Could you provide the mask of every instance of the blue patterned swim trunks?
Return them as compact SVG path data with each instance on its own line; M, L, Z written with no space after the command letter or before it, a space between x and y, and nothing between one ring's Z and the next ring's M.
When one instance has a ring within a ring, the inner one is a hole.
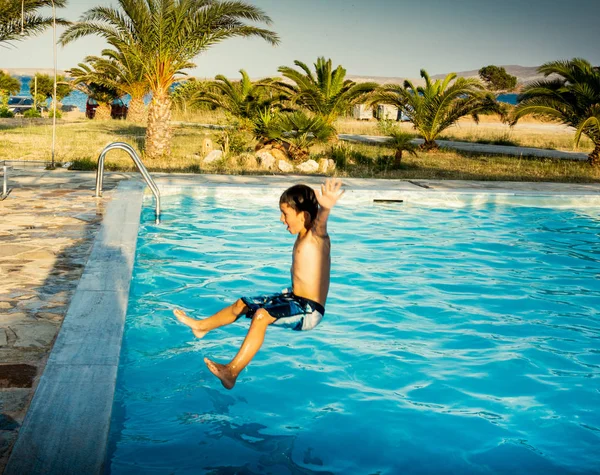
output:
M242 300L249 309L245 317L252 318L258 309L263 308L276 320L273 324L299 331L303 331L310 330L316 327L324 316L325 310L323 306L317 302L295 295L290 289L285 289L282 293L264 296L252 297L242 297Z

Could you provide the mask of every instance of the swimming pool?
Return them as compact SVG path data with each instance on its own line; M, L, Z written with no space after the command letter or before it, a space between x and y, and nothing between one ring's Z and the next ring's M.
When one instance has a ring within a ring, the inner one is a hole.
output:
M193 316L207 316L242 295L276 291L288 286L293 239L279 222L278 197L281 190L213 188L198 193L186 190L165 197L162 225L155 226L150 202L143 210L111 425L108 470L112 473L383 473L594 472L600 464L600 323L596 308L600 307L600 220L596 206L577 208L558 198L447 194L434 198L413 194L400 204L373 204L369 193L347 193L329 221L332 240L332 283L325 319L315 331L303 333L270 327L263 347L231 391L226 391L202 363L205 355L225 362L234 355L248 327L246 319L197 339L172 317L172 308L183 308Z

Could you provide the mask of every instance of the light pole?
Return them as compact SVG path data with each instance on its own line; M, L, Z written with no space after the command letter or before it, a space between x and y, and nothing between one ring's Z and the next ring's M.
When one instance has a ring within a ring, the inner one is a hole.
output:
M54 169L55 165L55 154L56 132L56 106L57 84L57 59L56 26L56 13L54 0L51 0L52 5L53 23L53 72L54 76L53 83L53 96L52 100L53 106L53 122L52 137L51 160L51 168ZM24 34L24 6L25 0L22 0L22 4L21 33Z
M55 5L54 0L52 0L53 26L53 50L54 70L53 93L53 118L52 141L52 147L51 168L54 169L55 167L55 154L56 132L56 107L57 99L56 101L57 89L57 57L56 34L56 16Z

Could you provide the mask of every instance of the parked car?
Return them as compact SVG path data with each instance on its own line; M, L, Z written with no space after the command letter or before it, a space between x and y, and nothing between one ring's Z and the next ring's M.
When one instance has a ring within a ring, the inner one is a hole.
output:
M112 100L114 101L111 104L111 118L116 119L125 119L127 115L128 111L128 107L120 98ZM88 97L86 104L86 118L93 119L95 115L96 109L98 107L98 103L94 98Z
M32 109L34 106L34 101L32 97L28 96L13 96L9 98L7 106L9 110L15 114L22 114L28 110Z

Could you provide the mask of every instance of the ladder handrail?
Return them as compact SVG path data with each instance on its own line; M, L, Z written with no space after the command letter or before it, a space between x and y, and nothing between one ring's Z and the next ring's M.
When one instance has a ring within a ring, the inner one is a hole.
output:
M105 147L101 153L98 160L98 166L96 176L96 197L100 197L102 193L104 170L104 162L106 154L113 149L120 149L126 151L130 156L136 165L141 174L154 195L156 202L156 222L158 225L160 218L160 213L161 209L160 204L160 193L157 186L134 149L129 144L122 142L114 142Z

